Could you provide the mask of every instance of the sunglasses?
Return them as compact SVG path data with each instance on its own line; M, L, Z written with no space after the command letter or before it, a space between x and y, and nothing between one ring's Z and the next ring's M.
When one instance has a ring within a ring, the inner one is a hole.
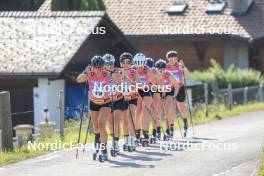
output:
M130 64L133 63L129 60L125 60L121 63L124 64Z

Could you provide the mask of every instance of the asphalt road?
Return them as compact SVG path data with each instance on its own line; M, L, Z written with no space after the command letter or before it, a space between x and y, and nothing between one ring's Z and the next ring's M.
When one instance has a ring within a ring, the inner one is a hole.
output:
M121 155L115 158L110 157L108 162L101 163L92 160L92 151L88 150L83 155L81 151L78 160L75 159L75 150L69 150L57 152L44 156L1 167L0 168L0 176L90 176L107 175L111 176L122 175L129 175L133 176L140 175L150 176L155 175L199 176L252 176L257 174L260 157L260 153L263 149L264 143L264 110L263 111L248 113L236 117L230 118L195 127L195 136L191 136L185 141L169 142L172 150L161 150L161 144L155 144L147 148L137 148L137 151L133 153L122 152ZM176 130L176 138L180 138L180 133ZM184 148L182 144L186 144L190 148Z

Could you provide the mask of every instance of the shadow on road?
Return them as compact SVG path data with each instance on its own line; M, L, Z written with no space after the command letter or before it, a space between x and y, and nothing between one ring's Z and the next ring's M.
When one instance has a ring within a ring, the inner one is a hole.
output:
M220 140L215 138L210 138L196 137L192 137L192 139L197 140Z
M118 168L122 167L122 168L126 167L137 168L153 168L156 166L152 165L143 165L133 162L128 162L120 161L122 162L113 160L108 160L108 162L113 166L109 166L113 168Z
M150 157L135 155L137 156L133 155L120 154L120 156L125 157L123 158L128 158L134 160L149 161L158 161L162 159L160 158L150 158Z
M134 152L139 153L152 156L172 156L172 154L163 153L165 152L163 151L156 152L144 151L136 151Z

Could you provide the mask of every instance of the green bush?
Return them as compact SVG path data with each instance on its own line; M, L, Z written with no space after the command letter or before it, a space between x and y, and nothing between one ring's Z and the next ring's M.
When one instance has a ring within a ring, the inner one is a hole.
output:
M62 10L66 11L73 10L85 10L83 11L90 10L105 10L105 6L103 0L52 0L52 10L56 11L60 11Z
M190 79L198 80L204 83L213 84L211 83L216 83L219 87L220 88L227 88L229 83L231 83L233 88L249 86L255 85L259 85L259 84L264 82L264 81L263 77L259 71L251 69L236 69L234 65L230 65L228 69L226 71L221 67L219 63L212 59L211 62L211 67L208 69L204 71L195 71L190 73L189 76Z

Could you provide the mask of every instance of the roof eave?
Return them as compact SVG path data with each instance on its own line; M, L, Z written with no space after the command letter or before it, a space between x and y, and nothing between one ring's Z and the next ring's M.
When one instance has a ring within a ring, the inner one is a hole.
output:
M130 35L128 33L127 37L132 40L139 40L141 39L145 41L146 41L147 38L150 42L151 40L168 41L210 41L214 41L217 39L221 40L230 39L234 39L234 40L246 43L251 43L252 41L252 39L235 35L225 34L172 34L148 34Z
M1 72L0 74L0 78L11 78L9 77L16 78L25 78L29 79L28 78L32 79L41 78L56 78L60 77L61 73L59 72L22 72L24 73L20 72Z

